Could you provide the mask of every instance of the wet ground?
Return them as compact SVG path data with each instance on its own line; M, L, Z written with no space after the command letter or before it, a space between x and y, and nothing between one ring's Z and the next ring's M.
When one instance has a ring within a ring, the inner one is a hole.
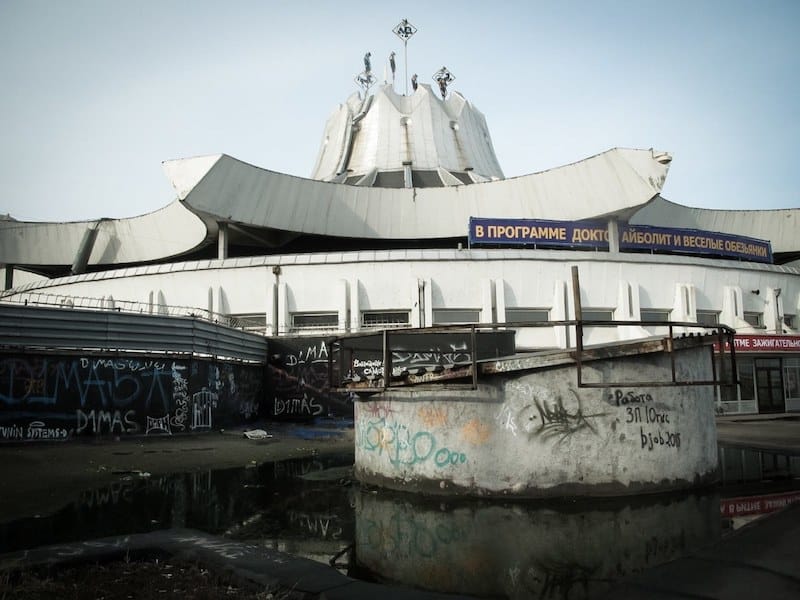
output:
M743 526L800 499L800 456L791 452L755 450L739 446L720 447L721 485L691 493L600 500L509 503L425 498L360 487L351 477L353 456L347 428L309 429L297 427L287 434L277 430L273 438L230 442L228 453L200 438L167 446L146 444L109 446L104 454L92 453L89 475L104 478L103 485L85 487L54 511L29 514L0 523L0 548L4 554L43 546L148 532L188 528L330 564L351 577L479 597L594 597L625 577L685 555L718 541ZM193 467L176 473L161 471L159 458L174 466L180 456L192 456ZM208 457L206 469L196 457Z

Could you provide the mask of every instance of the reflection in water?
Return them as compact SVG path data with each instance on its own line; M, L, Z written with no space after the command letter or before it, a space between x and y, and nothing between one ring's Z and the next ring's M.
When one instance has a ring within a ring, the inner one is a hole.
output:
M349 522L339 524L343 535L352 539L352 510L349 499L339 482L306 480L309 475L352 464L352 454L264 463L258 466L176 474L156 477L141 477L135 473L108 486L82 493L78 499L54 514L43 518L29 518L0 525L0 549L7 552L40 546L180 527L193 528L218 535L237 531L247 519L260 518L258 531L266 536L293 539L306 539L308 526L303 515L318 512L349 516ZM332 528L321 523L319 527L330 535Z
M442 592L469 594L482 597L528 598L532 597L585 598L606 590L614 580L678 557L720 537L719 501L717 495L692 495L553 504L506 505L471 503L450 508L415 498L379 494L361 493L356 496L356 535L355 554L358 566L367 569L378 578Z
M790 504L800 501L800 457L776 452L757 451L745 448L722 446L719 450L720 475L722 487L722 497L720 508L724 530L735 530L767 514L780 510Z
M141 477L137 474L100 489L88 491L53 516L0 524L0 547L4 553L39 546L180 527L186 527L257 544L328 563L333 557L353 576L471 595L514 598L551 597L587 598L602 592L621 577L678 557L719 538L723 532L800 499L800 457L724 447L720 449L721 487L690 494L618 499L506 503L428 498L359 488L351 482L352 454L294 459L245 468L186 473L160 477Z

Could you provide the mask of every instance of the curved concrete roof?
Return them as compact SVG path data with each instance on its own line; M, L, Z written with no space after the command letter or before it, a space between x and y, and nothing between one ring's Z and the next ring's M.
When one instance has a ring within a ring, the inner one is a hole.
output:
M648 150L613 149L581 161L543 172L505 180L440 188L370 188L304 179L259 168L224 155L164 162L164 167L181 199L194 211L239 224L308 234L373 239L429 239L466 236L470 217L525 218L577 220L612 215L625 218L660 193L669 167L669 155Z
M11 220L0 220L0 262L22 266L72 265L83 251L87 254L83 260L92 265L111 265L149 262L182 255L193 250L206 241L210 233L205 223L176 200L163 208L150 213L130 218L60 223L56 222L27 222Z
M739 235L770 241L773 253L800 252L800 239L797 234L800 230L800 209L750 210L721 210L693 208L674 203L660 197L640 210L629 220L631 224L694 229Z

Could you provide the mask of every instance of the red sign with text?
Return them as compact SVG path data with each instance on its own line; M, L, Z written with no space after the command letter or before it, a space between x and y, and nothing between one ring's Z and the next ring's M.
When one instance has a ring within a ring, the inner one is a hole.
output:
M745 335L734 335L734 346L736 352L800 352L800 336L766 335ZM729 351L730 347L727 342L724 350ZM715 350L719 351L718 344L714 344Z

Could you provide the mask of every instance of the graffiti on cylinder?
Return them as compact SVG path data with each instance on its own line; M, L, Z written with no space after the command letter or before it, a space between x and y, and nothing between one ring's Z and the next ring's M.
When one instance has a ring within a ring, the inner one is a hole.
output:
M660 448L679 450L681 446L681 434L676 429L676 415L671 413L664 405L656 402L654 397L649 393L643 393L632 390L627 391L616 389L606 399L608 403L618 407L621 412L621 421L635 429L638 425L638 437L640 444L640 449L650 451Z
M542 386L511 382L509 399L497 413L495 418L501 428L516 436L521 432L531 438L553 442L557 445L562 443L578 432L586 431L596 435L598 430L592 420L604 416L605 412L585 413L580 396L570 387L567 395Z
M262 392L262 366L168 357L148 358L131 357L36 355L24 354L0 356L0 440L66 439L74 435L170 434L211 428L217 424L233 424L256 414Z
M436 467L450 467L466 463L468 457L463 453L440 445L432 432L423 430L416 431L405 425L395 422L388 422L384 417L376 420L367 420L359 424L356 431L356 445L364 451L377 453L380 457L385 456L394 467L411 466L432 461Z

